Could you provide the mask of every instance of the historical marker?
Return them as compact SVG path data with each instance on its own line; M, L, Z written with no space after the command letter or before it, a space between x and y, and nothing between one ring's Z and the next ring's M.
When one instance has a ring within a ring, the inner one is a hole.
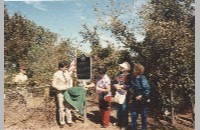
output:
M77 79L80 80L90 80L92 76L91 75L91 58L86 56L83 54L81 56L77 58Z

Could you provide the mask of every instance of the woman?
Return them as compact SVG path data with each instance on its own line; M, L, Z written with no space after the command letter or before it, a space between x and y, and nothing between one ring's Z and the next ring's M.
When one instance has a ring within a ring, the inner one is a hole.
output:
M140 64L134 64L133 73L133 80L132 78L133 84L133 88L134 92L132 104L132 122L133 130L137 130L137 122L138 114L141 114L142 120L142 130L146 130L147 129L146 127L147 109L147 103L148 97L150 93L150 86L147 79L146 78L143 74L144 72L144 67Z
M117 75L114 82L114 86L119 93L125 95L123 94L127 95L124 97L126 97L123 103L118 105L117 114L117 120L118 120L116 125L118 125L121 129L122 130L126 130L128 125L128 108L129 96L130 94L129 89L131 86L131 75L129 71L130 71L131 67L129 63L127 62L123 62L125 63L119 64L120 68L120 71L118 75L117 73Z
M107 71L105 67L101 66L98 69L98 77L96 85L96 90L98 94L99 104L101 118L102 124L102 128L107 128L109 126L110 120L111 101L111 90L110 92L111 88L111 83L110 79L106 73L106 71Z

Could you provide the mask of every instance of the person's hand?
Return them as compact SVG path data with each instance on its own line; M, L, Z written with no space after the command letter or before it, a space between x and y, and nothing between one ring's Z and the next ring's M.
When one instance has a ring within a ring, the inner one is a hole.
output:
M136 100L141 100L142 99L142 95L140 95L136 97Z
M124 85L119 85L119 84L114 87L118 90L122 88L123 86Z
M91 84L86 85L88 84L84 85L85 88L90 88L95 87L95 84L93 83L89 83Z

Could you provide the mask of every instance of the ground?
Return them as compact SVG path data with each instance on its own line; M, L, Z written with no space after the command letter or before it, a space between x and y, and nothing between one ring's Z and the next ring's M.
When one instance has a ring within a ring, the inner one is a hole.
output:
M45 98L45 96L42 100L42 98L36 98L31 102L24 104L25 101L21 100L13 101L9 100L4 102L4 129L7 130L60 130L60 129L56 120L56 114L55 99L53 98ZM74 115L73 121L73 125L74 126L70 127L66 124L64 128L61 129L74 130L103 130L100 127L99 121L100 121L98 108L95 99L88 99L87 106L87 117L85 123L83 121L83 117L79 117L76 112ZM167 121L162 120L156 121L153 117L149 116L147 120L148 124L148 130L193 130L195 129L191 127L191 124L189 125L180 121L178 121L172 125L172 124L167 122ZM110 120L111 119L110 127L106 128L108 130L119 130L118 126L113 126L112 123L116 122L116 110L113 104ZM32 106L36 106L37 103L37 108ZM186 117L187 115L181 115ZM130 128L131 124L131 122L129 126Z

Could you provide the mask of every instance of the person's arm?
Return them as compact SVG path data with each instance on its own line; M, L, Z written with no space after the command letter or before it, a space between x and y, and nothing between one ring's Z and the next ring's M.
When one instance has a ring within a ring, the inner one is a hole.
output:
M71 76L69 82L69 87L73 87L73 80Z
M141 76L139 80L140 80L140 82L142 89L142 95L137 96L136 98L137 100L141 100L143 98L147 98L149 96L150 92L150 86L148 81L145 76Z
M106 87L105 92L107 92L111 91L111 85L109 83Z
M131 85L132 87L132 83L131 80L132 82L132 77L130 73L129 73L126 78L127 80L128 81L124 84L123 88L124 86L124 89L128 89L126 90L130 89Z
M118 79L117 80L118 76L116 76L114 81L113 84L114 88L117 90L121 89L125 86L119 84Z
M54 74L53 77L52 83L52 87L58 90L59 90L59 85L58 87L57 82L58 78L56 74Z
M123 89L124 89L124 85L116 84L112 85L114 86L116 90Z
M106 92L110 92L111 90L111 81L109 77L107 77L107 85L105 90Z
M103 91L103 89L99 87L99 82L97 81L95 88L96 88L96 92L99 93L102 91Z
M89 83L91 84L86 85L88 84L84 85L86 89L87 88L90 88L95 87L95 84L93 83Z
M111 88L111 85L110 84L108 85L104 88L99 88L101 87L96 86L96 90L102 92L109 92Z
M150 88L151 89L148 81L144 75L141 80L143 81L141 81L143 92L143 94L142 94L144 98L149 96L150 92Z

